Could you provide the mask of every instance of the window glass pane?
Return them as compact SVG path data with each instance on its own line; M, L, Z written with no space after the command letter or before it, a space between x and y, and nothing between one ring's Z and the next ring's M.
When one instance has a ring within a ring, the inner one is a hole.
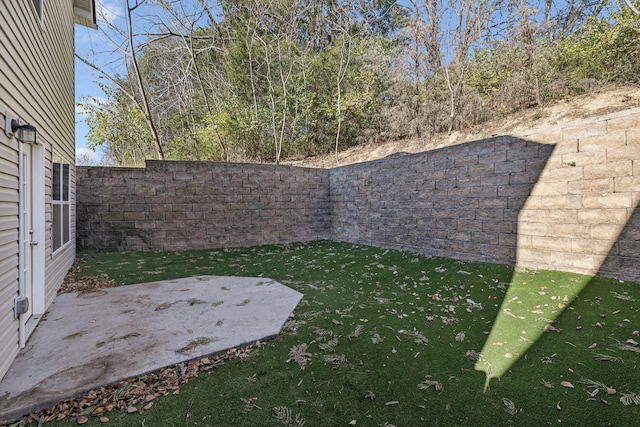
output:
M52 196L53 200L59 201L62 200L61 195L62 188L61 187L61 180L62 176L61 171L62 165L59 163L53 163L53 175L52 179L53 183L53 189Z
M63 228L62 239L63 239L62 243L64 244L70 241L70 206L69 204L65 204L64 206L63 204L63 219L62 217L63 223Z
M68 164L63 164L62 166L63 170L62 183L62 191L63 195L62 200L67 201L69 201L69 197L70 177L69 172L70 174L70 165Z
M63 247L70 242L71 236L71 206L70 202L71 164L54 151L52 158L52 181L51 185L52 193L51 197L52 213L52 251L55 252Z
M61 226L61 211L62 206L58 204L53 204L53 225L52 229L53 239L53 251L54 251L61 247L62 243L62 234L60 224Z

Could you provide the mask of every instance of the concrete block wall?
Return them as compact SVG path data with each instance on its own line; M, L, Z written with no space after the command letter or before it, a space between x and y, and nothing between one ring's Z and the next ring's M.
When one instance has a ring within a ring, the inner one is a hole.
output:
M486 139L417 154L340 167L331 171L332 239L415 251L420 253L468 260L518 264L525 267L554 269L640 281L640 108L611 115L518 135Z
M269 165L202 162L179 162L147 161L146 168L77 167L77 189L78 205L77 243L80 250L105 251L174 250L246 246L316 240L328 238L330 234L328 170Z
M520 214L518 224L518 265L565 270L589 274L597 274L640 280L640 144L640 108L616 114L523 135L524 139L552 144L554 149Z
M414 251L426 254L470 260L513 264L516 260L518 216L554 147L510 136L502 136L426 152L332 169L331 183L332 232L334 239Z
M78 247L82 250L159 250L258 245L327 239L368 244L466 260L506 263L535 268L547 268L640 281L640 108L607 116L517 135L495 137L416 154L400 156L326 170L271 165L149 161L145 169L77 167L78 221Z

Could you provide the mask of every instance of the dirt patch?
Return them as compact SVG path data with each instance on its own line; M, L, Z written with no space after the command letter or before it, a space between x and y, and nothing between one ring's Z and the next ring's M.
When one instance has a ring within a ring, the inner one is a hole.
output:
M531 130L555 126L591 117L597 117L633 108L640 107L640 86L634 85L621 87L606 87L597 92L569 98L548 106L528 109L511 113L502 113L501 116L482 124L448 134L444 133L431 135L424 138L417 138L353 147L339 153L337 162L334 154L319 156L297 161L286 161L282 163L305 167L328 168L379 159L396 155L416 153L499 135L516 134Z

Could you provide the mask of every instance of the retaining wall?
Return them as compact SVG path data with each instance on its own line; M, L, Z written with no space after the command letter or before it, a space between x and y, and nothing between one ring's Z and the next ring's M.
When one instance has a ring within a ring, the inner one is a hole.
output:
M395 157L326 170L267 165L196 162L148 162L145 169L78 167L78 249L93 250L154 250L240 246L315 240L328 238L467 260L503 263L611 276L640 281L640 108L616 114L519 135L490 138L426 152Z
M476 141L423 153L346 166L332 170L330 177L333 239L410 250L422 253L469 260L516 264L526 267L555 269L590 274L600 274L640 281L640 108L620 113L515 136L505 136Z
M332 232L335 239L414 251L426 254L478 261L513 263L516 259L518 215L553 150L553 146L543 145L514 137L504 136L454 146L422 153L338 168L332 171L331 180Z
M325 239L330 236L330 230L328 170L268 165L201 162L179 162L147 161L146 168L121 168L77 167L78 227L77 245L80 250L101 251L174 250L246 246Z

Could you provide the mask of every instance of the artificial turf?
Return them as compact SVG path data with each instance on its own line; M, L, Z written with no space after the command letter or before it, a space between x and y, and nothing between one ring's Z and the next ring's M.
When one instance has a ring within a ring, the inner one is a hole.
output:
M512 266L466 262L352 244L326 241L248 248L152 253L79 254L75 270L79 277L105 275L123 285L199 275L264 276L303 292L304 297L278 338L253 351L247 359L231 361L182 385L179 394L157 398L152 408L142 414L128 414L118 409L107 414L111 426L403 426L426 425L456 426L635 425L640 417L640 284L562 272L516 269ZM76 425L74 420L65 419L50 425ZM85 425L102 425L96 417Z

